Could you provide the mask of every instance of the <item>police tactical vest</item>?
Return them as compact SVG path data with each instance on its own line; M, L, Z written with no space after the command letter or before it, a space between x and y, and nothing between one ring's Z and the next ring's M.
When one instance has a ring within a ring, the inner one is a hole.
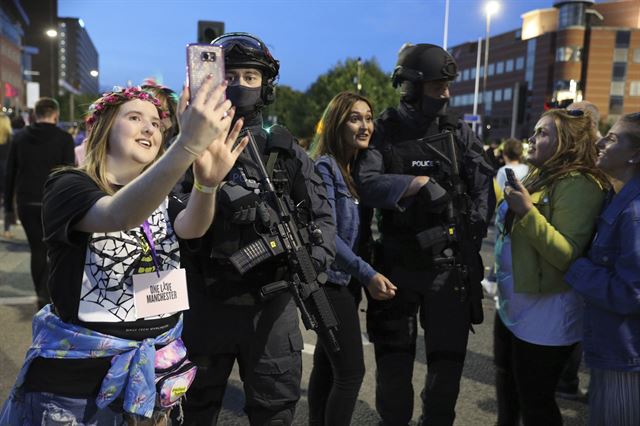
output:
M283 278L287 260L282 256L264 262L242 276L233 267L228 260L231 255L259 238L260 226L256 222L245 224L232 223L223 212L217 212L213 223L204 239L206 259L201 259L207 292L213 297L224 300L230 300L230 304L253 304L257 302L255 295L260 286ZM308 193L300 168L301 163L296 157L293 144L296 143L293 137L283 126L273 126L269 132L258 128L251 129L259 149L263 154L263 161L267 166L272 182L287 204L291 206L301 206L298 210L300 221L308 222L310 216L304 206L309 206ZM224 180L237 183L249 190L258 189L259 177L257 167L245 150ZM268 205L269 212L275 220L276 216L274 207Z
M438 120L434 119L423 134L409 136L398 114L394 109L389 109L382 114L379 123L384 130L384 143L382 150L385 169L385 173L419 176L429 176L449 192L452 188L454 179L448 143L442 138L427 143L421 139L441 134ZM425 213L425 206L417 198L414 203L403 212L383 210L383 220L382 229L384 234L391 235L400 235L406 233L412 236L418 231L437 224L443 219L440 215ZM462 151L458 137L454 134L456 156L459 172L463 173Z

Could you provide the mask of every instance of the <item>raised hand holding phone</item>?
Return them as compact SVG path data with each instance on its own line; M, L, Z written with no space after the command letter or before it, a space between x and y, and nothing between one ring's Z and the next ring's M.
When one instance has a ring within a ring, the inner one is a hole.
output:
M221 48L207 44L187 44L187 85L190 95L190 103L194 101L195 95L208 76L212 77L214 87L224 81L225 70L224 69L224 55Z
M507 179L507 186L505 186L504 195L505 199L509 206L509 209L513 211L516 215L520 217L524 216L527 212L533 208L533 203L528 191L516 177L512 169L505 167L505 171Z

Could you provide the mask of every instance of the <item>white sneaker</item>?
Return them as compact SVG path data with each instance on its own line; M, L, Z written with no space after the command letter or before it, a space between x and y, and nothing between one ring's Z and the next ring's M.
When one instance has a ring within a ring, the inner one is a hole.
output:
M491 281L485 278L486 279L483 279L481 283L485 291L489 297L495 297L497 293L497 284L495 281Z

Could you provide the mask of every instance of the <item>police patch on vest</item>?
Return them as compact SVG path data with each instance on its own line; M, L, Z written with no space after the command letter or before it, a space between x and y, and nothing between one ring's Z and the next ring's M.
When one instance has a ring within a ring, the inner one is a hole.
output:
M435 173L440 169L441 165L440 161L431 159L423 159L404 159L405 162L404 169L408 174L412 174L417 173L418 175L423 174L431 175L431 174Z

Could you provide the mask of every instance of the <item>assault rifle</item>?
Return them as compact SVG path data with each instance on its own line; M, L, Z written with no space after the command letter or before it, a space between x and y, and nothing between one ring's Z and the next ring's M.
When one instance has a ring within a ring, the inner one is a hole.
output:
M325 272L317 273L307 248L310 243L322 244L322 235L320 230L313 222L302 233L295 222L295 207L286 202L276 189L270 179L252 133L248 130L243 134L249 137L247 152L255 163L259 173L261 197L275 209L277 216L274 220L264 220L264 216L269 214L265 209L261 209L262 223L269 223L268 232L262 233L260 238L237 251L229 260L241 275L268 259L286 253L289 266L290 281L279 281L265 285L260 290L261 295L265 300L284 291L290 292L299 310L305 327L319 333L325 333L333 352L341 350L335 335L338 324L335 314L321 285L327 281Z
M431 249L434 254L433 263L441 269L450 270L458 276L454 288L460 292L461 301L465 301L468 296L472 297L471 310L472 323L482 323L482 308L474 303L474 299L481 299L481 295L476 294L477 290L474 285L469 285L472 272L469 267L477 262L477 252L474 238L482 232L476 232L471 221L471 200L466 191L466 186L460 175L455 136L456 123L452 123L445 117L441 117L440 129L441 133L420 139L420 146L430 151L449 167L450 175L450 185L447 189L450 197L443 215L445 223L419 232L416 236L421 249ZM447 275L440 275L438 279L445 281ZM442 150L437 149L435 145L439 146Z

